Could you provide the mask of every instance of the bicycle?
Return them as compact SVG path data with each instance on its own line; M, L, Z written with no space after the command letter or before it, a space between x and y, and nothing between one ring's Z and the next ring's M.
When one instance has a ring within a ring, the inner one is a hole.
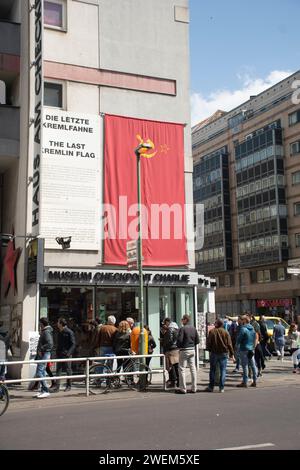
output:
M123 366L124 378L122 381L131 389L142 391L146 390L152 379L152 372L150 367L143 363L140 363L138 358L135 358L133 354L129 353L128 358L124 359L123 365L114 369L109 364L119 356L113 355L103 363L103 361L96 362L92 364L89 370L89 374L99 374L99 367L102 371L101 374L112 374L109 376L104 377L90 378L94 381L89 385L95 386L99 389L102 389L104 394L113 389L119 389L122 387L121 380L121 375L115 375L120 373ZM138 368L141 371L148 373L139 375L134 373Z
M0 416L4 414L8 407L10 398L9 397L9 393L7 388L2 381L1 383L0 381Z

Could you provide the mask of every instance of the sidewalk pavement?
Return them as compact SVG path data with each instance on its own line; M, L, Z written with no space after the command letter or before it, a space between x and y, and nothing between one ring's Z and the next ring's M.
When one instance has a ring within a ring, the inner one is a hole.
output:
M124 383L121 389L113 390L103 394L103 390L92 388L89 396L87 397L84 383L78 381L73 383L71 391L64 392L65 384L64 378L61 379L61 391L43 399L34 398L38 391L28 391L28 383L16 384L12 384L8 385L10 396L10 400L9 411L21 409L34 408L40 408L46 406L63 406L69 404L82 403L120 399L145 398L150 398L152 393L159 393L167 397L169 393L173 393L175 389L169 389L164 392L162 374L153 374L152 379L152 384L148 387L147 391L141 392L129 389ZM263 377L258 378L257 385L259 389L275 388L300 385L300 374L292 374L293 368L291 358L287 356L283 362L277 361L276 357L266 362L266 368L263 372ZM241 382L241 374L237 373L233 373L234 366L232 362L229 362L225 387L225 393L231 393L240 390L235 386ZM198 391L202 393L208 384L209 372L209 363L200 366L198 372ZM186 372L188 385L190 381L189 369Z

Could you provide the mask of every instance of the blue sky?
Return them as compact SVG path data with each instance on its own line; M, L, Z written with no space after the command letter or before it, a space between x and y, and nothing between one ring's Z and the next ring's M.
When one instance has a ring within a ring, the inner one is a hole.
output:
M208 116L218 108L228 110L249 98L248 93L255 94L262 91L296 70L300 69L300 43L299 39L300 5L300 0L190 0L191 81L192 103L192 118L193 124Z

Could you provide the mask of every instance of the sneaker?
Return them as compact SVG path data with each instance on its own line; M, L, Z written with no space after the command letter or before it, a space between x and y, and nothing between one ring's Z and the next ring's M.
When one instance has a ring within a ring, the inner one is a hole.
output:
M257 386L256 382L251 382L253 383L249 386L252 387L257 387Z
M243 382L237 385L236 386L236 387L241 388L247 388L247 384Z
M220 393L224 393L224 389L220 389L219 392Z
M176 389L175 392L177 394L186 394L186 392L185 391L180 389Z
M295 375L297 372L297 370L295 369L292 371Z
M66 386L64 390L64 392L72 391L71 390L71 386Z
M211 392L212 394L213 390L213 389L209 387L208 387L203 391L207 392Z
M33 395L33 398L38 398L39 396L42 392L38 392L38 393Z
M42 392L36 396L38 397L36 398L45 398L51 395L50 394L49 392Z

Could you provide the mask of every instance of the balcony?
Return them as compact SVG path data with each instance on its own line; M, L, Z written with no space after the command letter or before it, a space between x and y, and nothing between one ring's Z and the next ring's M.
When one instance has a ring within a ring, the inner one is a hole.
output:
M0 105L0 173L1 173L8 169L11 165L19 156L20 125L20 109L17 107L2 105Z
M0 79L4 81L9 84L15 77L19 75L20 71L20 24L1 20L0 23Z

